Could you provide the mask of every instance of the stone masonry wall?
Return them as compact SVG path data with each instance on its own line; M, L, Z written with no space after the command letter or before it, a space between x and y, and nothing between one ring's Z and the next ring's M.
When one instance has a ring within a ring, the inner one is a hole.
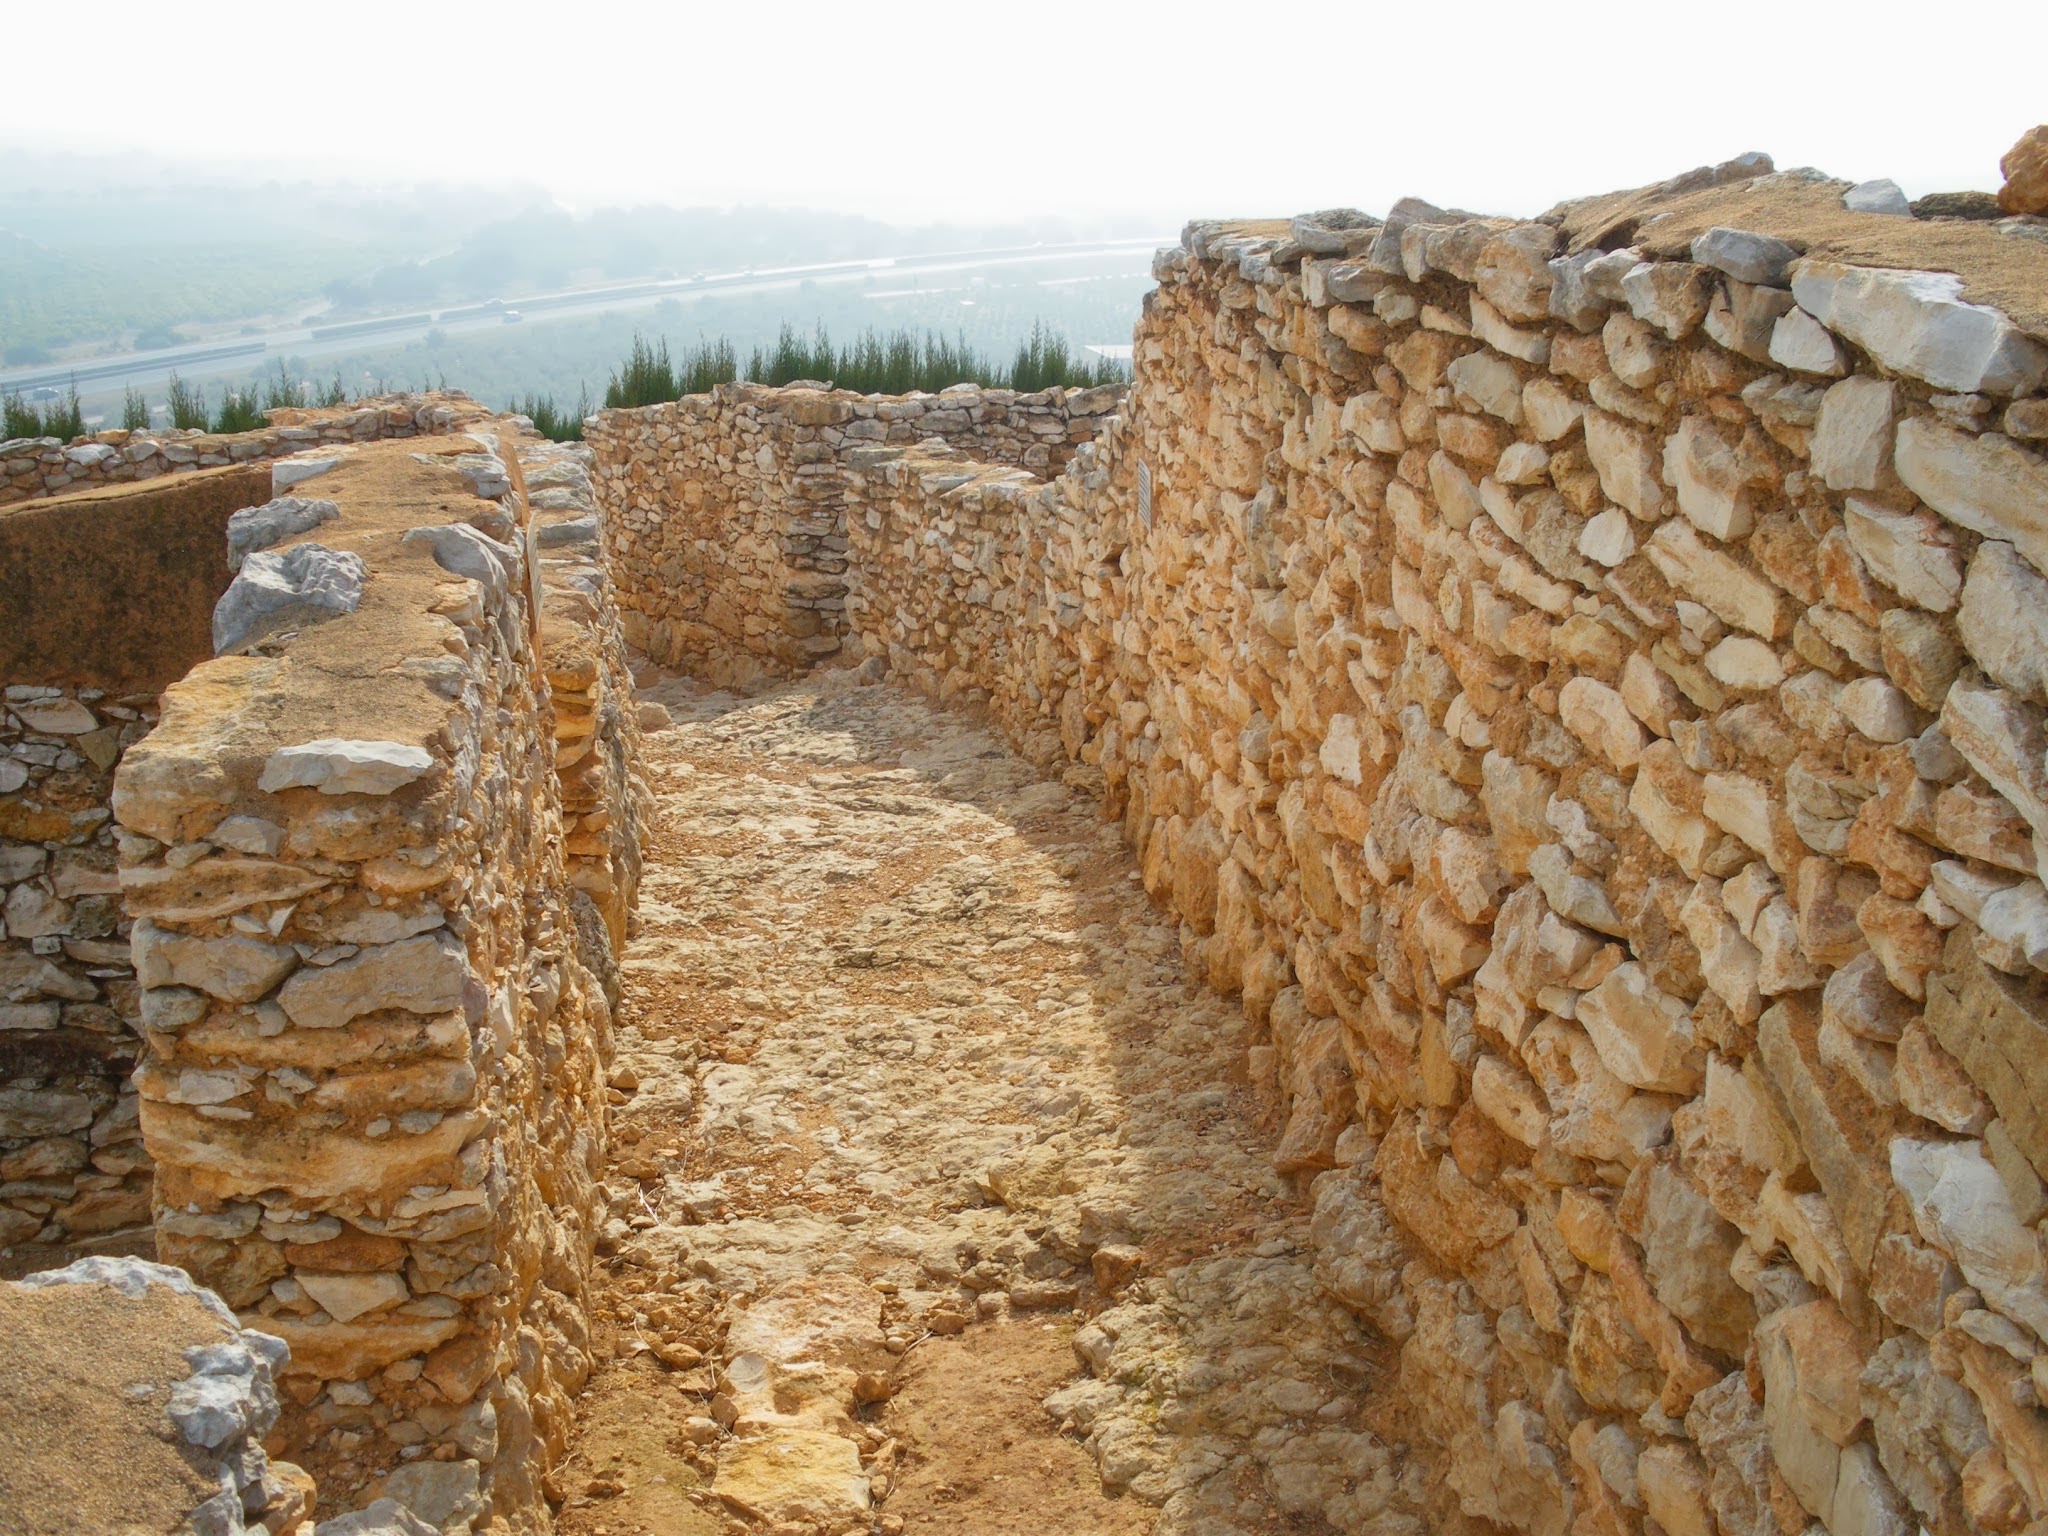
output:
M135 986L119 892L115 831L107 805L118 758L155 723L156 695L111 695L98 688L7 685L0 723L0 947L0 1250L64 1245L146 1226L150 1216L148 1159L140 1143L134 1088L127 1082L137 1054Z
M121 905L110 797L119 758L156 723L158 691L212 653L209 615L231 579L226 532L230 517L327 460L316 445L445 432L482 414L472 402L453 397L393 396L343 412L279 413L280 422L307 421L237 438L170 438L161 446L199 449L170 465L124 460L131 474L81 496L77 489L0 511L0 607L10 615L0 646L6 705L0 712L0 1251L15 1270L57 1250L117 1240L148 1226L150 1178L130 1075L142 1046L126 914ZM631 880L608 883L630 904ZM551 627L567 640L578 631L568 622ZM551 444L528 451L559 456Z
M910 682L990 708L1041 762L1078 759L1138 849L1148 889L1178 912L1192 965L1243 1002L1261 1037L1248 1065L1284 1107L1275 1158L1310 1198L1324 1283L1399 1349L1392 1382L1414 1452L1431 1460L1439 1528L1797 1536L1815 1521L1840 1536L2023 1530L2048 1515L2048 1183L2048 892L2041 884L2048 734L2048 249L1989 228L1840 214L1843 186L1745 161L1696 174L1591 223L1571 205L1539 221L1481 220L1420 205L1266 225L1198 225L1156 264L1129 404L1049 487L916 451L846 473L847 618L860 650ZM1909 254L1932 239L1960 277L1843 259L1859 243ZM1970 300L1988 282L2015 296L2006 313ZM654 583L616 543L627 586Z
M155 1162L158 1254L219 1293L249 1325L287 1340L282 1416L266 1445L309 1469L330 1508L390 1486L431 1482L435 1502L516 1531L545 1523L538 1482L565 1446L572 1397L590 1367L584 1307L605 1142L612 944L632 899L643 794L629 777L570 772L581 762L625 763L637 730L578 451L524 443L501 421L425 446L367 443L294 492L331 504L325 520L280 522L270 536L282 575L303 584L291 622L197 667L164 694L162 722L122 761L113 796L147 1053L139 1077L142 1136Z
M590 432L599 483L612 511L607 552L620 579L620 603L629 641L656 659L730 681L797 672L838 652L843 641L847 479L920 443L1042 473L1057 473L1117 401L1114 389L1021 393L964 385L933 395L886 398L813 388L736 385L667 405L602 413Z
M281 458L315 447L442 432L487 413L459 392L386 395L339 408L288 409L270 412L269 426L241 434L216 434L193 429L139 432L111 429L68 443L54 437L0 440L0 506L204 468Z

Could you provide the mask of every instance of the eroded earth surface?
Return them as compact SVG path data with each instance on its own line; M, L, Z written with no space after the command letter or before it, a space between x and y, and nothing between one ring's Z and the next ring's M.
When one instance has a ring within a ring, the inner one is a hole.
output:
M1272 1168L1238 1008L1183 976L1177 932L1146 899L1116 826L1099 821L1083 768L1051 783L966 716L840 671L747 699L650 672L642 692L673 717L648 733L645 765L661 809L627 966L614 1091L612 1210L596 1325L613 1358L585 1394L579 1442L553 1487L569 1532L714 1532L734 1522L779 1532L1080 1533L1419 1530L1420 1474L1377 1415L1391 1355L1315 1283L1303 1200Z

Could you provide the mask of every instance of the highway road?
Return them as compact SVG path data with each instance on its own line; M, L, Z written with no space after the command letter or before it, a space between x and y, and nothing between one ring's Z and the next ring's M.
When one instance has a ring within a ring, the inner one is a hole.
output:
M357 322L297 326L167 349L80 360L64 364L0 369L0 394L19 391L33 399L41 389L63 390L75 379L83 396L105 396L127 388L161 386L174 371L193 381L225 372L240 374L267 367L271 359L286 356L312 360L408 343L437 328L449 333L502 327L511 311L527 324L651 306L668 299L753 294L795 289L804 283L849 284L876 277L926 277L1036 264L1057 266L1119 256L1144 257L1176 237L1168 237L925 254L724 273L503 298Z

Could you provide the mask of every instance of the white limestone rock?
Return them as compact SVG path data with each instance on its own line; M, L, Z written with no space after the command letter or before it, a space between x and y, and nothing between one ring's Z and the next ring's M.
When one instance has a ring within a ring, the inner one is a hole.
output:
M1694 1053L1694 1039L1689 1013L1683 1001L1663 992L1638 963L1627 961L1579 1000L1579 1021L1585 1027L1603 1064L1622 1080L1642 1090L1691 1094L1701 1085L1701 1070Z
M1845 355L1840 344L1826 326L1803 307L1794 307L1783 314L1773 327L1768 352L1769 361L1794 371L1838 378L1848 370Z
M312 787L327 795L361 794L386 795L424 776L434 765L433 756L425 748L391 741L324 738L276 750L267 759L257 787L271 793L295 787Z
M212 627L215 655L237 654L279 630L308 627L358 611L368 573L362 558L353 552L336 551L317 544L301 544L281 553L265 551L249 554L214 609Z
M1748 284L1774 286L1783 284L1787 267L1801 254L1798 249L1776 237L1717 225L1693 239L1690 246L1692 260Z
M1934 613L1948 613L1955 608L1963 584L1959 561L1950 531L1936 518L1924 511L1905 515L1863 498L1850 496L1844 506L1844 526L1850 544L1878 579L1911 603Z
M1876 490L1889 470L1893 435L1895 389L1889 382L1863 375L1845 379L1829 388L1824 396L1810 451L1813 470L1834 490Z
M2000 434L1972 436L1923 417L1910 417L1898 425L1894 460L1901 480L1929 505L1968 529L2008 542L2039 569L2048 569L2048 462Z
M2048 1278L2039 1246L2015 1214L2007 1188L1979 1142L1932 1142L1900 1137L1890 1143L1890 1164L1893 1180L1908 1201L1922 1238L1950 1255L1991 1307L2030 1328L2038 1336L2048 1339Z
M90 707L69 697L35 701L15 701L8 707L26 731L39 735L78 736L96 729L100 723Z
M276 461L272 467L272 496L281 497L293 486L325 474L336 468L343 460L343 455L330 451L313 451L292 455Z
M445 524L414 528L403 535L402 544L426 544L437 564L452 574L480 582L495 603L501 601L521 570L520 552L464 524Z
M2007 543L1987 539L1972 559L1967 582L1963 585L1958 627L1964 644L1975 661L1998 683L2041 702L2048 702L2048 582Z
M2048 347L2024 335L1998 310L1964 301L1962 280L1954 274L1855 267L1828 261L1802 261L1793 278L1793 291L1801 310L1871 354L1883 366L1950 391L2026 395L2048 377Z
M1483 350L1457 358L1446 368L1446 376L1452 387L1484 411L1512 425L1522 422L1521 377L1506 359Z
M1845 191L1842 198L1843 207L1849 211L1908 218L1913 216L1909 200L1896 182L1887 177L1858 183Z
M355 1272L323 1272L300 1269L293 1272L293 1278L303 1290L338 1322L344 1323L405 1303L411 1297L403 1276L391 1271Z
M270 548L286 539L311 530L340 516L338 505L330 500L293 497L278 497L259 506L243 509L232 514L226 527L230 570L239 570L248 555Z

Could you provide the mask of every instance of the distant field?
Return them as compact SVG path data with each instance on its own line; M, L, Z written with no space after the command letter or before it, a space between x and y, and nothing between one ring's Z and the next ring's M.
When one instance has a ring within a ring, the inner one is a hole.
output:
M478 331L431 333L423 340L380 346L367 337L360 349L311 361L284 357L288 372L324 388L337 376L349 395L388 389L445 385L465 390L494 406L513 406L529 395L551 396L566 409L585 391L599 401L611 371L623 361L635 336L665 337L678 353L709 339L728 338L743 357L755 347L771 347L785 323L807 331L821 324L843 342L869 327L918 330L963 337L975 349L1005 359L1039 322L1077 347L1128 342L1150 279L1146 258L1135 256L1075 266L1024 268L997 281L929 279L931 287L908 287L903 276L880 272L861 285L807 284L794 291L675 300L575 318L535 318ZM277 366L269 359L187 379L217 400L223 387L248 384ZM120 393L85 393L86 414L118 419Z

